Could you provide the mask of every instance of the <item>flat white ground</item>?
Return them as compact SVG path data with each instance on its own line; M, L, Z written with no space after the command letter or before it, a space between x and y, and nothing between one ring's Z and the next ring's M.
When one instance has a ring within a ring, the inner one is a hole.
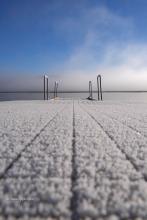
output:
M47 101L26 101L0 102L0 219L14 219L18 218L25 219L41 219L80 220L125 220L123 219L136 220L147 219L147 103L123 102L104 102L81 100L65 100L58 99Z

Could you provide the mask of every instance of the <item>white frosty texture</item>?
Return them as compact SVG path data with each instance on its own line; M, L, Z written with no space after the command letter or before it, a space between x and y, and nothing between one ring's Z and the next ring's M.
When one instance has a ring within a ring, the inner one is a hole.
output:
M64 109L50 122L48 126L44 128L40 135L34 140L32 144L25 149L20 157L8 171L5 176L0 182L0 214L3 216L10 216L21 217L25 216L34 217L40 216L41 217L54 217L62 219L69 219L70 212L71 184L71 171L72 141L72 118L73 114L72 109L72 104L64 103L64 105L60 103L61 107L59 106L55 105L56 111L64 107ZM48 110L48 118L46 117L45 121L50 119L51 115L55 114L49 109ZM49 103L48 105L43 107L49 108ZM17 150L17 148L13 148L13 150Z
M77 211L82 219L89 217L89 219L109 218L111 217L115 219L126 219L147 218L147 184L140 172L135 169L131 162L127 159L125 154L119 149L115 141L117 141L123 149L125 138L123 137L124 127L120 124L121 128L120 133L116 121L114 124L107 119L106 119L102 112L99 112L99 106L91 102L86 103L80 102L81 109L79 105L75 105L75 119L76 141L76 160L77 174L78 178L76 182L75 190L78 198ZM104 131L86 112L86 111L90 112L104 127ZM118 135L120 139L113 141L105 132L106 129L115 139ZM129 147L129 146L133 147L131 142L128 142L128 147L126 145L126 152ZM129 136L131 141L136 135L132 132L133 137ZM140 139L137 135L136 141L140 141ZM107 111L103 105L104 112L108 112ZM134 157L137 162L137 157ZM116 123L116 129L114 128ZM121 140L121 136L123 140Z
M24 147L25 145L29 144L34 137L35 135L39 134L41 129L65 106L62 102L46 101L47 102L39 101L35 101L31 102L27 101L18 101L16 102L0 102L0 175L4 171L7 166L19 153Z
M147 109L147 103L141 103L101 102L82 100L74 101L74 109L72 100L56 100L45 101L38 101L6 102L0 103L0 212L0 220L3 219L41 219L51 220L55 219L66 220L147 220ZM11 162L14 162L10 168Z
M147 124L147 113L146 109L147 105L143 104L135 104L131 103L133 104L122 105L121 103L121 106L116 105L116 111L115 109L115 105L110 106L105 104L104 106L95 104L96 105L88 105L88 108L85 106L89 113L91 113L98 123L100 123L105 132L109 135L118 146L126 155L128 158L136 168L138 170L142 173L144 178L147 180L147 138L143 134L147 129L144 128ZM125 117L127 117L127 114L130 115L131 120L125 120L123 116L124 114L123 110L124 108L126 112ZM136 113L136 119L134 119L135 117L135 111ZM128 110L127 112L127 108L128 106ZM117 115L116 113L117 110ZM121 116L122 113L122 118Z

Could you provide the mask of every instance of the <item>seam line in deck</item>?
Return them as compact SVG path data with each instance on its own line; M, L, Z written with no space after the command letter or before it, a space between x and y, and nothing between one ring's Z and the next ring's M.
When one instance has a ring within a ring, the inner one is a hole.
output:
M103 126L99 123L93 115L88 112L80 105L81 108L95 121L98 126L99 124L99 126L108 137L115 145L122 153L133 167L134 167L135 170L140 173L142 177L145 181L146 183L147 181L147 177L141 173L137 166L132 160L126 152L122 149L120 147L115 140L108 132L104 130Z
M77 199L77 194L75 190L75 188L77 177L76 159L76 149L75 142L76 144L75 139L75 115L74 100L73 101L73 125L72 142L72 165L71 182L71 188L72 196L70 202L71 216L71 220L78 220L79 218L77 211L78 206L77 201L78 197Z
M142 120L138 118L132 117L132 115L129 115L130 118L134 120L135 120L140 123L141 122L142 124L143 121ZM99 103L95 104L98 106ZM146 123L147 125L147 122Z
M130 125L128 125L124 122L123 122L118 119L114 118L114 117L109 115L105 113L103 113L106 117L115 121L116 121L121 124L135 132L146 138L147 138L147 135L141 133L141 132ZM141 121L135 119L136 121L141 122ZM135 118L130 117L133 119Z
M46 128L57 116L57 115L65 109L65 106L62 110L57 112L45 125L46 126L43 126L37 134L31 139L29 143L24 146L24 147L18 154L9 164L5 169L1 175L0 176L0 180L4 178L5 178L5 176L9 170L10 169L14 166L15 162L17 162L21 156L24 151L36 140L36 138L40 136L40 135Z
M147 138L147 135L143 134L138 130L134 128L130 125L127 125L126 123L119 120L115 118L104 113L105 116L115 121L116 121L121 124L130 129L134 132L140 135L145 138Z

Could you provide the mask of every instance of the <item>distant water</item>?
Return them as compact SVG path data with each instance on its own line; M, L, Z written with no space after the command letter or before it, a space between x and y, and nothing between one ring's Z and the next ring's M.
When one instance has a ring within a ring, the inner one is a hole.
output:
M147 102L147 92L104 92L103 95L103 99L109 101L130 101L143 102ZM16 92L18 93L11 92L13 93L0 93L0 101L4 101L21 100L43 100L43 93L39 92L38 93L32 92L27 93L27 92L20 93ZM81 93L58 93L58 97L63 98L69 98L82 99L86 99L88 96L88 92L86 93L85 91L84 93L80 92ZM97 93L93 93L93 98L97 99ZM49 98L53 98L53 93L49 93Z

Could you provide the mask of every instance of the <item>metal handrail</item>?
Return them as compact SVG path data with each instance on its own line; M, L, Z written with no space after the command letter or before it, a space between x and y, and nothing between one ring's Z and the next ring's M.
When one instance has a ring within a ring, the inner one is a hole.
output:
M58 89L58 82L56 82L56 98L58 95L58 91L57 93Z
M102 93L102 86L101 79L101 75L98 75L97 77L97 81L98 95L98 100L102 100L101 101L103 100Z
M89 99L93 99L92 88L92 83L93 82L89 81Z
M47 96L47 101L48 99L48 76L46 75L44 75L44 100L46 100L46 94ZM46 92L46 88L47 86L47 90Z
M54 90L54 98L58 97L57 96L58 83L58 82L55 81Z

